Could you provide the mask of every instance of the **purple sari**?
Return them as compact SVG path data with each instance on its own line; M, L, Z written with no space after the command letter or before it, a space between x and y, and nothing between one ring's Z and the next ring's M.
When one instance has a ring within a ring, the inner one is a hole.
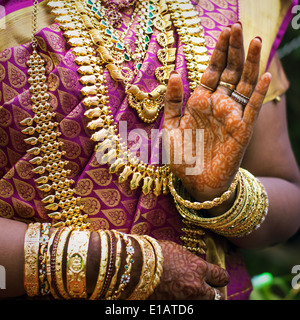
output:
M59 139L65 143L63 147L66 152L64 159L70 161L66 169L71 169L70 177L76 182L75 186L77 195L82 197L83 211L89 215L88 219L93 229L106 228L114 229L129 233L147 234L157 239L171 240L180 243L182 223L171 195L155 197L152 192L145 196L139 189L132 191L129 187L129 182L118 183L118 176L109 174L107 166L98 164L94 150L94 143L90 139L92 131L86 128L88 120L84 115L85 109L81 101L79 77L76 71L77 66L74 62L74 56L63 38L62 32L56 23L37 32L40 53L46 61L46 65L51 105L56 114L56 119L60 124L61 135ZM32 157L25 153L28 147L24 141L27 136L21 133L22 128L20 121L32 115L26 62L31 52L30 43L5 50L0 54L0 115L0 216L25 222L49 220L47 211L41 201L46 194L38 190L34 181L33 166L29 161ZM128 147L140 147L142 142L148 141L149 159L155 158L155 149L151 150L151 129L162 128L162 111L156 122L150 125L145 125L129 105L122 84L115 82L110 78L109 73L105 72L108 86L109 104L117 122L126 120L128 132L134 129L144 129L128 142ZM205 32L207 47L210 55L223 28L238 21L238 0L200 0L195 6L200 15ZM225 249L226 267L231 277L227 290L228 299L248 299L251 292L251 282L239 251L225 240L221 239ZM133 82L149 92L155 88L154 72L159 63L155 54L158 45L155 40L157 32L154 31L143 65ZM182 42L175 33L175 44L177 48L176 69L181 75L184 85L184 105L187 101L190 94ZM7 4L7 13L32 5L31 1L12 1ZM129 31L124 39L134 48L134 32ZM128 20L132 11L128 10L123 16ZM142 131L144 136L139 135Z

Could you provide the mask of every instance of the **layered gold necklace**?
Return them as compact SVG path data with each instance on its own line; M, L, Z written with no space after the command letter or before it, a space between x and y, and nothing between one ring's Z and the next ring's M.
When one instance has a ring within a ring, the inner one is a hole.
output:
M104 70L108 70L113 80L123 82L130 106L135 108L141 119L147 123L155 121L163 105L166 86L170 73L174 68L176 49L172 47L174 40L172 26L172 20L184 46L191 92L198 86L209 59L205 45L204 35L197 12L189 0L180 0L172 1L158 0L138 2L126 31L121 34L114 29L106 17L106 9L100 2L75 0L65 1L58 0L48 3L72 49L80 76L80 82L83 86L81 92L84 96L82 102L86 108L85 116L89 118L88 128L95 131L90 138L96 142L97 160L102 164L108 164L110 173L119 175L118 181L122 183L130 178L130 188L134 190L141 186L145 195L152 191L155 196L168 192L168 182L170 170L168 165L156 166L142 162L137 157L133 156L122 141L109 104L108 90ZM66 178L69 173L65 168L68 162L63 160L62 142L58 142L59 132L57 123L52 121L54 115L48 101L44 62L35 49L29 60L29 70L34 117L26 119L21 124L28 126L22 132L30 135L39 134L25 140L27 144L35 145L28 152L35 156L30 162L37 165L33 171L41 176L36 180L40 190L50 193L42 200L50 212L49 217L57 220L56 227L66 225L84 229L90 225L85 222L86 215L82 213L80 198L75 196L75 190L70 187L75 182ZM156 40L160 47L156 54L161 64L155 71L158 86L151 92L144 92L136 85L132 85L133 76L139 72L153 32L153 26L157 31ZM137 15L139 23L135 51L131 52L124 40L127 33ZM128 66L133 63L133 70Z

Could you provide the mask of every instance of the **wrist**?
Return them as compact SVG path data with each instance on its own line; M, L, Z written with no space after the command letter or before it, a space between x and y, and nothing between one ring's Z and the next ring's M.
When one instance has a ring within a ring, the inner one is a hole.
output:
M237 191L235 190L231 195L229 199L225 201L221 204L210 209L206 210L208 216L213 217L217 217L222 215L230 209L233 205L236 199Z

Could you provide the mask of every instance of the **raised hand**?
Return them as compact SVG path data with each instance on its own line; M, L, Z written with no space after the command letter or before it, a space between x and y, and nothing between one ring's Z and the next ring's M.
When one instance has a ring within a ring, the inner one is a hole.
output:
M268 89L272 76L267 72L258 80L261 48L262 42L260 38L256 38L251 41L246 61L244 52L242 27L238 22L231 27L223 30L217 43L208 67L201 80L201 84L194 92L188 101L183 114L182 109L183 90L180 76L175 71L170 77L166 94L163 129L169 134L170 146L168 146L168 139L164 139L170 152L171 161L170 166L173 173L180 178L185 187L197 201L211 200L219 196L229 188L238 170L252 135L256 120ZM186 153L184 160L177 146L182 142L186 144L182 150L192 150L191 157L195 155L197 160L194 164L188 163ZM196 148L196 129L202 129L204 147L200 155ZM232 95L233 89L249 99L243 103L237 101ZM185 129L192 129L193 135L190 141L182 139ZM221 83L226 83L233 86L224 85ZM191 174L186 169L192 169Z

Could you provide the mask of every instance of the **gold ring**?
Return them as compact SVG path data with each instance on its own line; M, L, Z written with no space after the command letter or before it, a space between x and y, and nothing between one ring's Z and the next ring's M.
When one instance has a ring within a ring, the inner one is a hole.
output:
M214 288L213 288L215 295L214 296L214 300L221 300L221 294Z
M226 82L222 81L221 82L220 80L219 85L224 87L230 90L230 91L234 91L236 87L236 86Z
M206 89L212 92L216 91L215 90L215 89L209 87L201 83L200 84L201 86Z
M231 96L233 100L234 99L237 102L241 104L245 107L248 103L250 99L250 98L247 97L236 91L234 91Z

